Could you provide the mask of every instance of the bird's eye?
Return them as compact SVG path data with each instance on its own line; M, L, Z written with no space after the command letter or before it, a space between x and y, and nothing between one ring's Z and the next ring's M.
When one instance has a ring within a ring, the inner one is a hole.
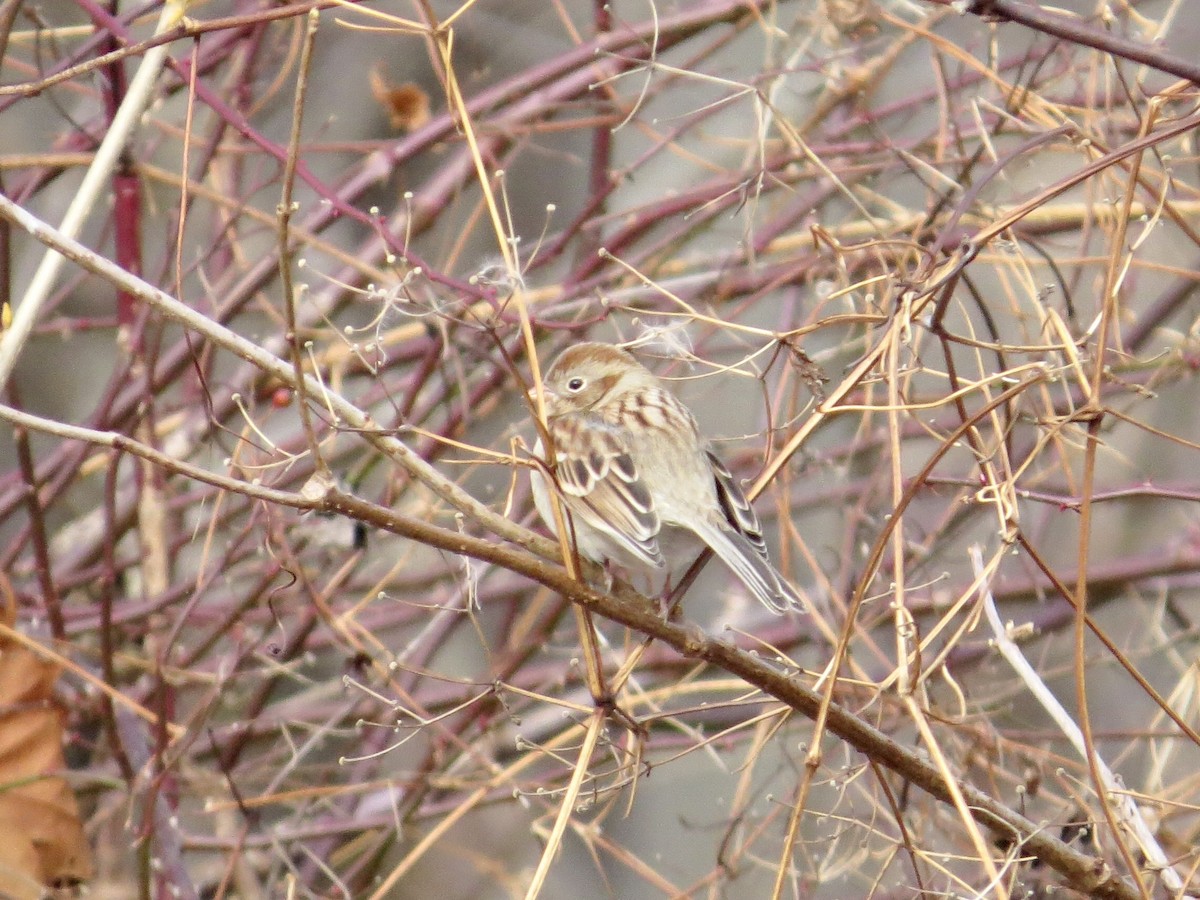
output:
M568 390L574 393L578 392L584 388L585 380L580 377L573 377L567 383Z

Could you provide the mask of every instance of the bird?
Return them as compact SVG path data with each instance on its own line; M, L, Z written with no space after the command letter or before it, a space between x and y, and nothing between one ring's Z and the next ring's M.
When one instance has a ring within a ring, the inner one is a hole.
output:
M706 442L691 411L629 352L611 343L585 342L569 347L555 359L543 378L547 434L553 446L553 462L532 470L532 489L536 510L552 532L557 533L550 491L556 490L570 519L578 553L596 563L672 575L684 569L704 545L711 549L766 608L776 614L805 610L805 603L771 563L758 519L738 483ZM540 437L534 453L541 458L545 452Z

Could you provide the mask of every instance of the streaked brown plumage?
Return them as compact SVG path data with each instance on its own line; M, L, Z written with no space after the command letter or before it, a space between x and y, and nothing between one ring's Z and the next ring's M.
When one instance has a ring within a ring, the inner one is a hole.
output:
M677 572L693 560L701 541L715 552L761 602L775 613L805 608L801 599L770 563L758 519L732 475L707 446L690 411L629 353L610 344L582 343L565 350L544 375L548 429L555 448L556 477L562 501L571 515L579 553L594 561ZM554 528L548 488L543 477L535 471L533 482L535 502L544 521Z

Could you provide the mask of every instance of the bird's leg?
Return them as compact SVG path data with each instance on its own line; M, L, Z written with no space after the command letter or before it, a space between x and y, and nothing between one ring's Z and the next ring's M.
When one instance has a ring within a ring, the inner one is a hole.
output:
M611 560L606 560L603 566L603 574L602 583L603 589L606 594L611 594L613 586L618 576L623 573L623 569Z
M672 586L669 575L664 582L662 589L658 596L660 613L665 621L679 621L681 614L681 607L680 603L684 591L688 585L688 580L683 580L678 585Z
M664 587L664 589L658 596L659 613L662 618L669 621L671 612L671 600L669 588Z

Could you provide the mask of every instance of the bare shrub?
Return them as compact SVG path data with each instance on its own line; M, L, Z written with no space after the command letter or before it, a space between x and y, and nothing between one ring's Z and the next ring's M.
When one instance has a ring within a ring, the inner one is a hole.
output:
M1179 3L1109 4L1079 15L1018 2L703 2L651 5L518 2L106 7L82 0L43 7L6 0L2 9L0 283L11 298L0 343L1 417L14 427L0 460L0 583L19 615L3 634L65 668L56 688L69 731L66 770L92 850L90 896L274 897L749 896L1179 896L1197 890L1196 502L1198 227L1196 28ZM771 617L716 565L700 565L675 618L621 579L611 585L532 520L527 474L536 428L524 395L555 352L581 339L625 340L687 400L757 502L774 559L810 603L808 616ZM80 878L79 859L68 873L4 863L33 885Z

